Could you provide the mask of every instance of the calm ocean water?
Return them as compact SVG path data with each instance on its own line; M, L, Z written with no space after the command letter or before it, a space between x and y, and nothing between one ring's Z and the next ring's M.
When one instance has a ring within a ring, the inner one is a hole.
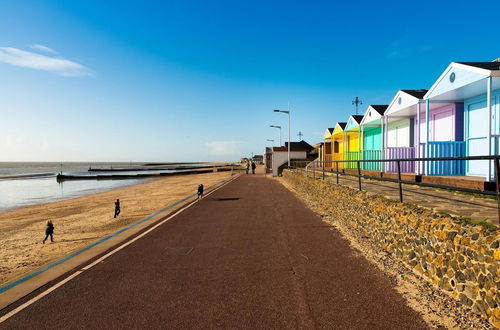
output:
M88 171L89 167L105 169L128 168L136 168L143 163L64 163L60 163L12 162L0 162L0 212L24 206L51 202L91 194L98 192L109 190L114 188L146 182L152 178L112 180L86 180L66 181L58 183L55 176L62 170L63 174L82 175L93 175ZM148 168L147 173L156 173L160 171L153 167ZM140 172L134 171L125 171L118 174L135 174ZM99 172L99 174L106 174L106 172ZM172 172L163 170L160 172Z

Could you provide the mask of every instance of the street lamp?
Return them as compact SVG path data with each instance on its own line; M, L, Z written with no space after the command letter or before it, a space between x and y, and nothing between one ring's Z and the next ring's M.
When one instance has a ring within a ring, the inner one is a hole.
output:
M274 125L270 125L271 128L276 128L280 130L280 146L282 145L281 132L281 126Z
M290 138L290 108L288 105L288 110L277 110L279 109L272 110L275 112L284 113L288 115L288 167L290 167L290 147L291 143Z

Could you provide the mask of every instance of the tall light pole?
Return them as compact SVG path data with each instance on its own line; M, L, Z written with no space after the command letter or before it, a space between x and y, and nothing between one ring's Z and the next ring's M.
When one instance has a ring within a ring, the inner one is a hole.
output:
M281 126L274 125L270 125L271 128L275 128L279 129L280 133L280 141L279 139L280 143L280 147L282 145L281 132Z
M363 104L361 100L362 99L357 98L359 97L357 95L353 101L352 100L352 105L355 105L356 109L356 115L358 115L358 106Z
M272 110L275 112L284 113L288 115L288 167L290 167L290 146L291 148L290 133L291 130L290 125L290 107L288 104L288 110L277 110L279 109Z

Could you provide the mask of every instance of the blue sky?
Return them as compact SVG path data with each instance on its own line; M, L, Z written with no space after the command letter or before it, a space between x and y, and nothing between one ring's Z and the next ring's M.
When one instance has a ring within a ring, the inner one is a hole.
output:
M300 130L311 144L320 141L323 131L354 112L351 102L356 95L363 99L362 112L370 104L387 104L399 89L428 88L451 61L489 61L500 56L498 24L489 14L500 11L500 2L421 1L417 3L397 1L363 1L338 3L331 1L88 1L1 1L0 9L0 161L212 161L235 160L252 153L262 153L268 139L278 140L278 131L267 127L271 124L284 126L283 139L287 134L287 119L285 115L271 113L273 108L286 108L289 101L292 109L292 141Z

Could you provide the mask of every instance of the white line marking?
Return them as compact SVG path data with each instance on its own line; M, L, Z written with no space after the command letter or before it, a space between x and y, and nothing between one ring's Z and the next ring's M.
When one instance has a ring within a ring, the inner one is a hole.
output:
M1 317L0 318L0 323L4 322L6 320L19 312L30 305L39 300L50 293L71 280L83 272L81 271L77 271L60 282L51 287L37 296L23 304Z
M88 265L64 279L32 299L19 306L3 316L0 317L0 324L29 306L55 290L71 280L85 271L91 268L127 246L134 242L143 237L161 225L169 221L176 216L197 203L199 201L196 199L167 218L163 220L146 231L139 235L133 239L127 242ZM230 183L240 176L240 174L222 185L207 193L203 198L206 197Z

